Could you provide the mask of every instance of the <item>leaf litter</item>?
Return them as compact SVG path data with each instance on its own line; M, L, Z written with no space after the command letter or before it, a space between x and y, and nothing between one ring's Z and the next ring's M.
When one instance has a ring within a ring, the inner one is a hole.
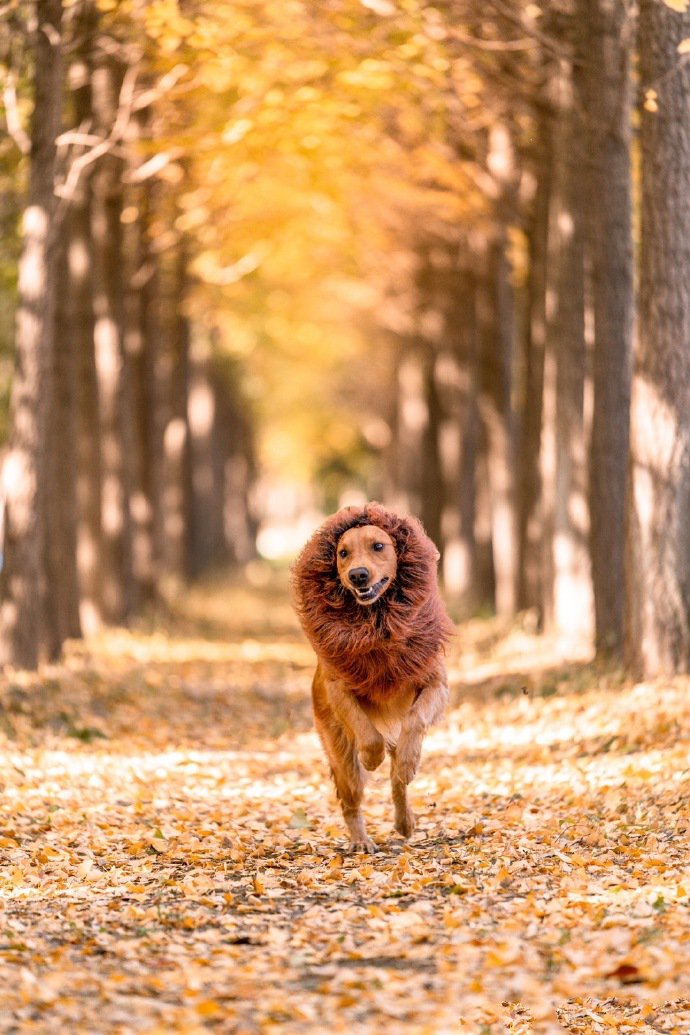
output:
M690 685L687 679L635 685L522 629L485 621L464 625L448 657L453 698L446 718L427 738L421 771L411 788L420 828L407 844L392 834L390 794L383 769L370 781L365 808L379 855L346 855L342 822L310 717L311 652L300 637L282 586L257 589L219 580L186 595L157 628L110 632L70 647L64 662L33 675L10 673L0 683L0 1032L129 1032L395 1033L687 1033L690 1029Z

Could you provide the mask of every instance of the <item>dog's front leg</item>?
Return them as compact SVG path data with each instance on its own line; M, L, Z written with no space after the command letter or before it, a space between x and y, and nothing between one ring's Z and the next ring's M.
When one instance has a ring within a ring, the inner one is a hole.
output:
M419 764L423 739L427 730L441 715L448 700L449 693L446 683L440 679L428 685L422 689L403 721L400 735L395 750L392 778L394 783L405 786L414 778Z
M328 698L334 712L342 724L350 730L355 742L360 759L365 769L373 771L381 764L385 756L385 742L354 696L335 680L328 680L327 685Z
M392 794L395 812L395 828L405 838L410 837L415 829L415 819L407 799L407 786L415 776L419 764L423 739L428 727L439 718L448 700L448 689L444 682L438 680L423 688L403 720L400 735L391 754L391 780Z

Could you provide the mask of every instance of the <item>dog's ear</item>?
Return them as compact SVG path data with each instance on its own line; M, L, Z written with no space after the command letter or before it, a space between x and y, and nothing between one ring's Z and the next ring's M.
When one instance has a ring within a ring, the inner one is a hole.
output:
M401 519L394 536L399 555L404 553L410 548L416 553L420 548L426 558L426 563L435 564L440 560L440 553L435 544L426 533L423 526L419 520L413 517L406 517Z

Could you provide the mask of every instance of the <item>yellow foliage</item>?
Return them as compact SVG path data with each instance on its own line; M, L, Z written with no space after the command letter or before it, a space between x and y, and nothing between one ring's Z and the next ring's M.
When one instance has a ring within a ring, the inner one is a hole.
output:
M467 221L486 218L490 209L471 172L473 137L463 158L458 158L457 135L464 116L481 126L486 117L486 60L453 45L456 22L445 10L414 0L392 4L385 0L341 0L323 5L289 0L230 0L221 4L186 5L173 0L134 4L127 0L112 15L147 40L150 71L160 76L183 62L187 70L155 106L154 147L180 151L184 181L171 196L169 220L160 222L160 241L173 229L189 239L195 285L191 308L220 329L220 346L232 355L252 358L245 384L262 417L261 458L268 462L290 463L308 480L321 465L342 458L344 441L357 453L358 434L343 435L342 430L385 415L386 399L367 396L354 404L354 393L337 389L348 361L381 350L376 315L401 288L400 266L391 257L392 241L399 248L423 226L456 234ZM341 291L345 283L362 285L359 290Z

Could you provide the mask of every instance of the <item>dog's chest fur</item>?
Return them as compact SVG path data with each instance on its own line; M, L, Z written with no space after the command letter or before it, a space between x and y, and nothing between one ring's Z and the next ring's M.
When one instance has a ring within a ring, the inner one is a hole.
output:
M415 692L407 691L393 698L385 699L379 702L363 705L365 711L374 726L382 736L389 747L395 746L399 738L404 718L415 700Z
M394 709L400 707L399 702L409 694L413 696L441 667L441 646L438 638L419 615L421 630L410 636L391 639L373 635L368 643L363 643L349 652L328 649L330 645L322 641L318 653L334 676L344 681L360 702L370 701L373 707Z

